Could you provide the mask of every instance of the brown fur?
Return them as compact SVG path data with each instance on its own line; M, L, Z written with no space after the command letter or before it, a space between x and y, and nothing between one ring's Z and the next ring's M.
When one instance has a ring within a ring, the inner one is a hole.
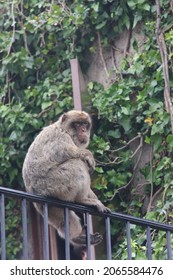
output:
M33 142L28 151L23 166L23 177L26 188L27 191L46 196L54 197L62 200L81 203L96 206L99 211L103 212L108 210L98 199L91 189L90 186L90 174L95 168L95 161L91 152L85 148L89 145L90 138L91 120L89 116L86 112L82 112L73 110L62 115L57 122L43 129ZM79 218L73 211L69 211L69 234L72 243L85 244L86 240L85 233L83 233L81 223ZM61 236L64 237L64 211L55 207L49 207L49 223L53 225ZM97 234L91 236L91 244L98 244L101 240L101 236ZM39 204L35 204L38 211L42 214L42 210Z

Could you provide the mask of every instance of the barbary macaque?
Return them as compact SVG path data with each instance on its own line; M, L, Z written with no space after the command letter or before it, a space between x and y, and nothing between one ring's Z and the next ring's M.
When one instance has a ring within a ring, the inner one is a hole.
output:
M91 152L87 148L90 140L91 122L90 116L85 111L80 111L72 110L62 115L57 122L54 123L45 128L40 132L31 145L27 153L23 166L23 177L27 192L56 198L62 200L96 206L100 212L107 212L110 210L105 207L90 188L91 181L90 178L90 174L95 168L95 161ZM79 217L74 213L76 212L69 210L69 235L71 244L86 245L86 235L83 229ZM48 211L49 223L56 228L60 236L64 238L64 211L65 210L50 206ZM102 236L98 233L90 235L91 245L96 245L101 242ZM42 215L42 209L41 205L34 203L37 209Z

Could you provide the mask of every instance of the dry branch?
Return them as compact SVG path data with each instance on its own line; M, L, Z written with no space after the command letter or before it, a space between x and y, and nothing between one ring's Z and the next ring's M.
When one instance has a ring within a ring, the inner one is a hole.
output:
M153 155L153 149L151 149L150 156L150 175L151 179L150 180L151 190L150 195L150 199L147 209L147 213L151 211L151 209L153 198L154 189L153 180L153 161L152 163Z
M107 76L108 78L109 76L109 74L106 64L103 54L102 46L101 43L101 39L100 34L101 33L97 32L98 42L99 51L100 55L103 65L105 72Z
M12 21L12 25L11 25L13 29L12 30L12 34L11 38L10 43L7 50L7 56L9 56L11 52L12 46L15 40L15 35L16 29L15 31L16 24L14 10L15 1L12 1L11 4L10 9Z
M128 31L127 39L124 50L124 58L126 58L126 57L129 52L130 46L132 35L132 27L131 25Z
M165 107L168 112L169 112L171 121L171 131L173 135L173 107L171 99L171 95L170 84L169 74L168 59L168 55L163 31L161 29L161 17L160 0L156 0L156 9L157 15L155 32L157 41L158 44L161 57L163 67L164 85L165 83L164 90L164 95Z
M172 13L173 13L173 0L170 0L170 4Z
M143 141L143 135L140 135L140 141L139 145L135 151L134 153L135 155L138 151L139 153L137 160L133 169L133 173L132 176L127 184L123 186L118 189L116 189L113 195L109 200L110 201L114 200L113 199L116 195L118 193L123 190L124 190L128 187L129 187L133 180L135 176L135 173L137 168L142 155Z

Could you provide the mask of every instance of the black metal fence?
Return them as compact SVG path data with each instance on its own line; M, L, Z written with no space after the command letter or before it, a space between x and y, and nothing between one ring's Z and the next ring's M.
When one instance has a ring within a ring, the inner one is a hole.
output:
M167 259L172 259L172 251L171 244L173 233L173 226L171 225L160 223L153 221L139 218L115 212L103 214L98 212L94 208L82 205L70 203L69 202L57 201L56 199L48 198L19 191L7 188L0 187L0 207L1 239L1 251L1 259L6 259L6 243L5 220L5 199L9 197L13 197L15 199L20 199L21 201L22 222L23 240L23 259L28 259L28 245L27 212L27 201L40 203L43 204L44 213L43 218L43 224L44 232L43 236L44 240L44 251L43 255L44 259L50 259L49 244L48 216L48 206L55 206L59 208L64 208L65 222L65 259L70 259L70 246L68 220L69 219L68 214L68 209L78 212L83 213L85 217L86 227L86 242L87 258L90 259L91 257L90 236L90 230L89 215L102 216L105 222L106 242L106 257L108 260L112 259L111 236L111 221L119 221L126 225L126 229L127 255L129 260L132 259L131 234L131 224L141 226L144 230L145 237L146 243L146 259L152 259L153 249L151 231L156 230L157 232L162 231L166 233L166 247L164 244L162 249L167 251Z

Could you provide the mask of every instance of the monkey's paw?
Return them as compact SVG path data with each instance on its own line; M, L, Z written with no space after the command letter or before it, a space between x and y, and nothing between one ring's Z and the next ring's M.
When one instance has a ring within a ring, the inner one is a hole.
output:
M95 161L93 157L94 156L90 156L93 154L89 155L88 154L85 158L85 161L88 167L89 173L91 174L95 169L95 164L96 166Z
M91 234L90 235L90 245L95 245L93 246L100 244L98 243L102 242L103 238L101 234L100 236L100 234L96 232L97 233ZM77 237L72 239L72 243L78 245L86 245L86 234L82 234Z
M111 213L111 211L108 207L104 206L101 202L96 205L96 206L99 212L104 213Z
M90 234L90 244L95 246L96 245L97 245L102 242L103 238L102 235L101 235L97 232L93 234Z

